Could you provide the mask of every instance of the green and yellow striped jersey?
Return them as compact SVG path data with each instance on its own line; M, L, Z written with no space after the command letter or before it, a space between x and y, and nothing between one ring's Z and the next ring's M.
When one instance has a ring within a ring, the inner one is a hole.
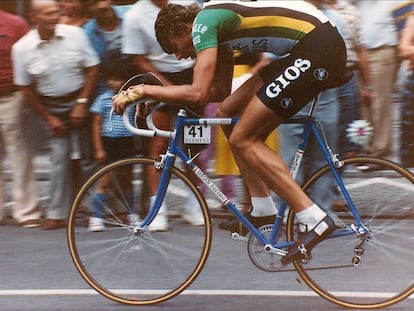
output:
M234 1L213 1L207 2L194 21L192 34L194 46L197 52L207 48L220 46L224 45L231 49L245 53L268 52L281 56L288 54L297 42L319 25L328 21L326 16L307 1L273 1L269 0L255 1Z

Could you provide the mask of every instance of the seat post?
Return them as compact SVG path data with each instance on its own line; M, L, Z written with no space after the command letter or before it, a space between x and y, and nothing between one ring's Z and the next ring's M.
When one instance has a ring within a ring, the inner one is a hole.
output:
M318 98L319 100L320 93L318 93L318 95L313 98L312 101L308 114L309 117L312 117L316 109L318 102Z

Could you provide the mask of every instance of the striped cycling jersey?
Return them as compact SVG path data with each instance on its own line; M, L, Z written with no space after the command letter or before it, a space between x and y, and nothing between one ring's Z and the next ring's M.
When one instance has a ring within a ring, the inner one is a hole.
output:
M282 56L288 54L297 42L316 27L329 20L326 16L307 1L272 1L268 0L258 1L236 1L211 1L206 4L194 20L192 34L194 46L197 52L211 47L226 46L231 49L245 53L269 52Z

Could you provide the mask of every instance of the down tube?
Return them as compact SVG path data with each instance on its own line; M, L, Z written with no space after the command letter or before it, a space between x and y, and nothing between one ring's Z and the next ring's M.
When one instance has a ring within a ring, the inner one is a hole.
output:
M175 151L178 156L194 173L198 178L204 182L224 205L231 203L224 193L221 192L218 188L204 173L198 166L193 163L193 162L181 148L177 147Z

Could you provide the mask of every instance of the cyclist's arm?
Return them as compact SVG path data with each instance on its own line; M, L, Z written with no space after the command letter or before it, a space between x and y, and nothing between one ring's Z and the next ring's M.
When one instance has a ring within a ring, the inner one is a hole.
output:
M230 95L231 91L233 77L234 63L233 51L227 50L229 49L219 48L218 55L218 61L217 66L215 72L213 84L208 98L208 102L220 102Z
M184 106L182 105L199 107L204 105L208 101L215 76L216 66L225 65L223 64L218 64L218 48L214 47L215 48L208 48L199 52L197 55L192 84L182 85L173 85L164 87L152 85L145 85L143 88L143 92L146 97L166 102L175 106Z

